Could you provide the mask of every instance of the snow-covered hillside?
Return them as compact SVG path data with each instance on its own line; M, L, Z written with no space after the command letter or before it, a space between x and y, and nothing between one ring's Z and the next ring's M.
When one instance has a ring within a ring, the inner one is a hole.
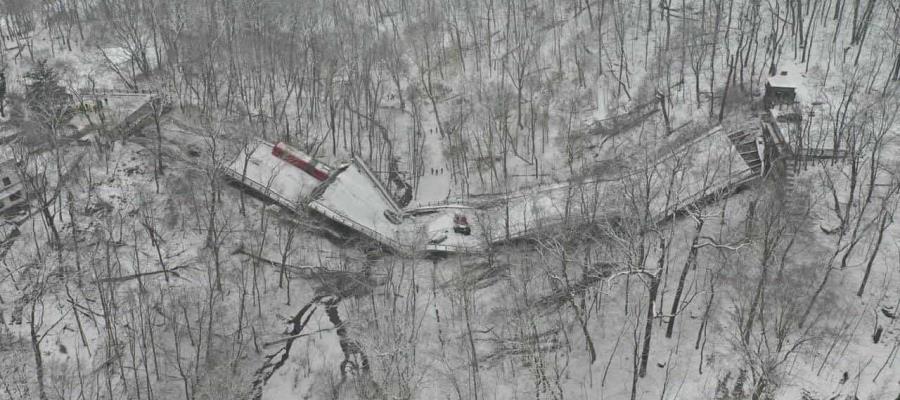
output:
M0 213L0 399L717 399L900 399L900 230L893 220L900 196L900 6L892 0L696 0L348 1L0 0L0 149L27 201ZM323 176L274 154L274 143L285 143L331 166Z

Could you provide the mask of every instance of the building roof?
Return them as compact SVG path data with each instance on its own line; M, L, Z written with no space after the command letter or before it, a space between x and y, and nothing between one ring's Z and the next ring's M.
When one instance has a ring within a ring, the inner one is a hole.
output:
M802 77L803 76L798 73L787 70L781 70L775 75L768 78L768 83L771 87L796 89L801 85Z

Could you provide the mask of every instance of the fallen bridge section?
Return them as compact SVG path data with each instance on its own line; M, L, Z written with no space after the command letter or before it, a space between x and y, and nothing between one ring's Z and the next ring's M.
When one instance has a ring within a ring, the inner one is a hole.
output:
M619 174L563 184L514 195L482 211L489 226L482 228L487 231L491 243L515 239L570 221L596 221L639 213L645 201L649 220L656 221L663 220L693 204L758 176L755 170L746 164L732 144L720 129L716 128L682 146L675 149L649 165L637 166Z
M424 204L402 210L362 160L356 159L334 170L326 181L321 182L271 154L271 145L263 143L247 157L240 154L225 172L235 180L293 210L304 204L326 217L401 253L410 254L418 251L471 253L485 251L490 244L518 239L568 222L589 223L628 216L638 216L652 223L663 221L693 206L714 201L760 176L759 165L748 165L746 158L720 126L680 144L665 144L669 150L656 153L656 159L648 163L646 157L633 159L634 167L606 175L514 193L477 206L454 200L436 204ZM459 229L459 221L467 221L464 229ZM245 165L253 165L245 172L240 172Z
M223 170L224 174L231 179L261 195L271 199L282 206L292 210L297 210L305 204L312 191L322 183L315 177L280 158L273 153L274 146L270 143L259 141L253 145L243 148L232 161Z
M406 240L401 239L401 232L409 229L409 222L401 220L402 211L384 187L371 172L362 160L355 158L348 164L340 168L332 174L332 178L316 191L315 197L309 204L310 208L333 220L396 250L407 251L409 247Z

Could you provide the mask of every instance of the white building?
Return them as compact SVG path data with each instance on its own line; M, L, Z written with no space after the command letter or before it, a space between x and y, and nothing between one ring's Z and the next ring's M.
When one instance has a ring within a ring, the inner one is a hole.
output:
M11 208L24 202L25 198L24 188L17 171L15 159L12 156L11 148L0 146L0 213L7 211Z

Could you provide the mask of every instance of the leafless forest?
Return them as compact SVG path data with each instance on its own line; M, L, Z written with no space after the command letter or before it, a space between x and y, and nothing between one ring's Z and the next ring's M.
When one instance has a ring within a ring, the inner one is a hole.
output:
M900 390L900 228L894 222L900 191L900 1L885 0L0 0L0 398L49 400L532 399L899 400Z

